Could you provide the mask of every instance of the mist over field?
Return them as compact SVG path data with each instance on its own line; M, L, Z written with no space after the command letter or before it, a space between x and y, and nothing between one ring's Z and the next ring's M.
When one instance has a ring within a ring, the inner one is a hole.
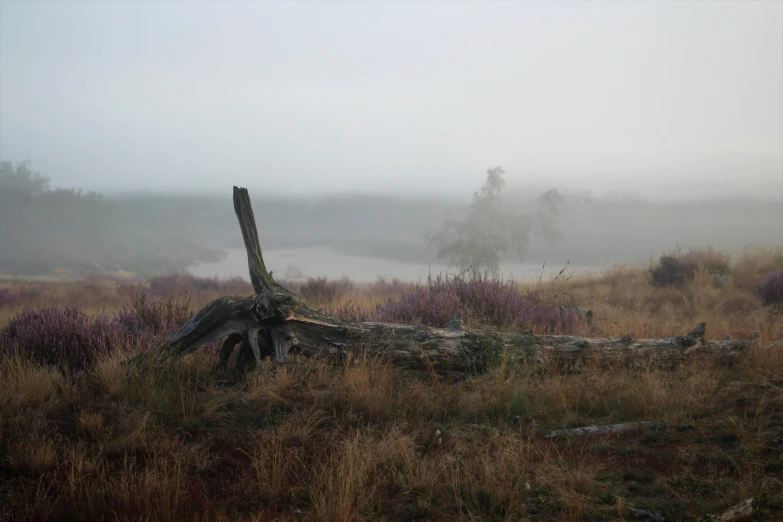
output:
M7 275L88 274L123 271L145 276L188 269L196 275L247 278L247 261L230 194L205 197L131 196L90 202L92 215L85 213L76 199L68 197L62 209L53 204L55 194L38 208L13 196L2 208L5 247L0 255L0 272ZM458 216L466 213L468 204L444 200L359 196L308 198L274 198L261 194L253 198L260 239L270 268L288 279L323 276L374 280L377 275L412 280L450 269L424 241L424 235L438 228L447 213ZM598 270L619 262L646 262L667 251L709 246L740 252L745 246L779 244L783 235L783 203L735 200L666 203L622 200L570 201L560 206L556 222L562 237L551 243L535 237L522 261L512 253L505 255L501 266L503 275L517 279L541 276L541 265L546 262L545 277L570 262L571 271L580 268ZM522 209L534 207L533 200L511 200L508 205Z
M662 203L622 200L610 201L568 202L560 208L556 222L563 236L550 244L540 237L533 240L522 262L509 252L501 266L504 275L519 279L540 277L542 264L546 260L545 278L570 263L571 270L584 269L599 270L615 263L647 262L666 252L709 246L740 252L744 247L780 243L783 237L783 204L748 200ZM466 212L466 206L429 200L333 198L309 201L281 200L254 203L262 245L269 251L265 258L276 274L291 276L299 271L305 276L351 277L361 280L373 280L378 275L414 280L448 269L423 240L423 235L437 228L447 208L458 214ZM196 267L192 273L204 276L246 276L247 262L230 200L227 196L218 206L223 208L220 227L202 229L216 243L230 252L225 260ZM535 202L520 199L509 204L523 209L533 207Z
M0 159L5 162L0 187L0 275L17 276L119 272L146 276L189 269L201 275L243 275L242 243L231 203L232 185L249 187L264 248L275 271L292 275L371 278L381 274L411 279L450 265L423 237L440 228L447 216L467 216L472 194L481 188L487 169L500 164L505 172L504 206L522 216L535 210L537 197L554 187L563 197L553 221L560 234L553 242L532 234L523 257L510 250L500 256L504 275L536 274L539 266L603 267L615 263L649 260L665 251L706 245L731 249L783 241L783 6L778 2L625 2L355 3L26 2L10 0L0 8ZM36 186L36 172L51 179L45 189Z

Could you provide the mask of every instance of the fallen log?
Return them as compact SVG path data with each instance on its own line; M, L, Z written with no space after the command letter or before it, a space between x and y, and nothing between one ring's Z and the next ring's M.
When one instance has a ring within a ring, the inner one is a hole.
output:
M239 358L242 366L261 360L263 355L272 355L276 363L284 363L291 353L305 356L328 355L340 356L357 347L388 358L396 365L409 368L461 371L479 371L504 357L507 361L537 364L551 361L571 368L594 362L639 366L648 362L657 365L672 366L702 353L732 359L745 348L745 343L735 339L709 341L692 334L672 338L635 340L628 336L612 339L549 335L534 335L530 330L520 333L503 333L487 330L465 329L459 320L452 321L449 328L433 328L419 324L411 325L345 321L311 309L296 295L276 282L265 267L255 221L247 189L234 187L234 205L247 253L250 279L256 296L227 296L216 299L204 306L181 328L159 344L143 352L133 359L134 366L146 360L161 364L169 358L188 354L200 347L228 337L222 346L219 366L225 366L235 346L240 345Z

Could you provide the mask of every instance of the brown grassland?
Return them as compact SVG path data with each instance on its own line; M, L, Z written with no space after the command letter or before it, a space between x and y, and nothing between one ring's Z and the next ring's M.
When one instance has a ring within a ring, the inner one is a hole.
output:
M634 508L662 515L667 520L695 520L752 497L758 501L757 520L783 520L783 312L761 305L750 289L760 276L783 267L783 250L757 249L733 258L729 282L719 287L705 268L726 254L709 250L700 252L701 271L683 288L653 288L645 266L616 267L600 273L531 284L594 311L591 336L650 338L685 334L701 320L707 323L707 339L759 337L738 364L727 366L699 359L676 370L587 368L569 375L501 363L484 373L465 377L401 371L370 355L372 347L340 364L308 359L275 368L267 364L238 384L223 385L210 374L215 354L197 353L170 363L169 372L137 373L127 380L121 362L142 348L132 344L104 358L82 375L65 375L56 369L41 367L18 355L0 355L0 520L140 520L257 521L274 520L631 520ZM44 299L65 304L76 300L88 312L121 307L125 298L116 286L93 284L45 283ZM532 418L540 430L650 420L694 427L683 432L672 429L552 440L536 437L520 418ZM309 303L315 307L351 301L367 307L386 299L374 286L356 284L335 303ZM0 328L21 309L22 304L0 309ZM205 291L191 296L191 306L200 306L219 294Z

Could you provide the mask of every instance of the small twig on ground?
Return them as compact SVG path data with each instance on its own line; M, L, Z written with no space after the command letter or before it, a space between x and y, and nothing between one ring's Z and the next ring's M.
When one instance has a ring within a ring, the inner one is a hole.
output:
M710 514L700 519L704 522L732 522L749 518L754 514L754 498L749 498L733 506L723 513L719 515Z
M568 429L554 430L540 434L544 438L551 438L575 436L588 435L603 435L628 432L637 430L643 428L654 431L664 430L668 424L664 421L645 421L643 422L636 422L597 426L587 426Z
M630 507L629 509L631 517L636 519L640 519L653 520L657 522L662 522L666 519L662 515L648 511L634 508Z
M609 425L600 425L586 426L568 429L564 429L545 431L537 431L536 436L543 438L550 438L568 437L588 435L607 435L632 432L637 430L662 431L668 428L677 431L686 431L695 429L695 426L689 425L673 425L669 424L664 421L642 421L640 422L632 422ZM499 428L489 426L482 424L467 424L467 428L495 434L499 433ZM535 426L535 420L529 419L526 424L532 427Z

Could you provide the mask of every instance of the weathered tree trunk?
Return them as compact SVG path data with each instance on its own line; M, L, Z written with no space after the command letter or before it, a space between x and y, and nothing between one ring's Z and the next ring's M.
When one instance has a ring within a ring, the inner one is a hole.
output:
M459 324L453 328L440 329L417 325L347 322L313 310L291 292L274 281L265 266L247 189L234 187L234 204L247 252L250 277L256 295L248 297L228 296L219 298L207 304L176 332L159 344L139 355L134 362L154 358L159 364L172 356L184 355L227 336L221 352L221 364L225 364L236 344L249 345L256 361L260 361L263 353L273 353L276 363L284 362L289 354L312 356L324 354L342 355L355 346L387 357L395 364L412 368L450 369L456 371L479 370L504 355L508 360L538 362L552 360L572 366L594 361L638 365L648 361L655 364L673 365L696 354L711 354L731 359L746 347L740 340L708 341L687 336L673 338L633 340L629 336L613 339L590 339L571 336L520 334L478 330L465 330Z

